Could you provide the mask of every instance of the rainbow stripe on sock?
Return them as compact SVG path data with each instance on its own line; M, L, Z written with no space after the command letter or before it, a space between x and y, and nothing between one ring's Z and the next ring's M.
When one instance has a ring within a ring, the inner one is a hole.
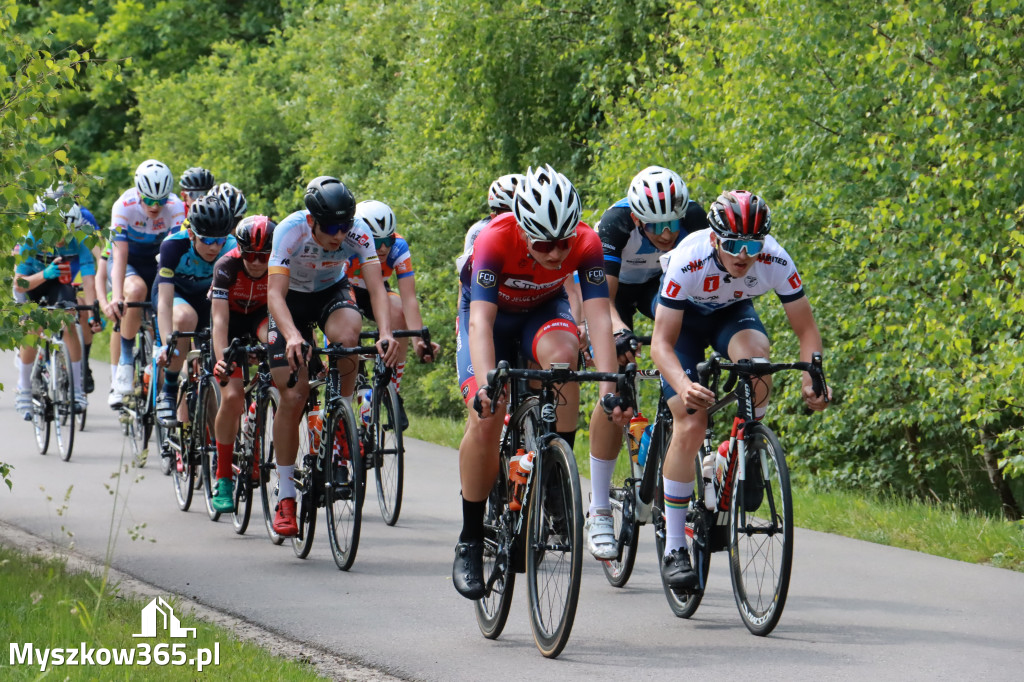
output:
M683 509L687 508L692 496L680 497L675 497L666 493L664 496L664 500L667 508L679 509Z

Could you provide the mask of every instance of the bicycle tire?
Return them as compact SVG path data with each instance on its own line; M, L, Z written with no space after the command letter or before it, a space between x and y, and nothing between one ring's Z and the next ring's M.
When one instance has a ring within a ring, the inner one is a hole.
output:
M159 382L154 380L155 375L151 373L148 382L145 378L147 369L151 363L153 342L151 336L141 330L136 338L136 349L133 362L134 382L132 407L129 413L131 421L128 426L129 433L132 443L134 462L138 468L144 467L148 458L148 446L152 433L155 420L155 400ZM158 436L158 442L162 442Z
M84 431L87 421L87 414L88 410L86 408L76 415L77 423L77 430L80 432Z
M49 369L45 356L49 354L45 348L39 350L33 366L31 387L32 397L32 421L38 450L41 455L47 454L50 439L51 427L50 423L51 407L49 385Z
M184 428L181 424L176 424L174 427L167 429L168 437L177 439L178 449L171 448L171 477L179 509L186 513L189 509L194 495L196 472L196 468L189 454L191 436L185 439Z
M729 544L730 570L736 603L744 623L750 632L758 636L767 636L778 623L786 602L792 565L793 541L793 519L792 498L788 468L782 447L774 433L764 424L757 423L746 427L744 436L747 452L746 482L735 475L730 505ZM758 495L750 486L756 486L756 460L760 460L763 491ZM780 523L781 533L775 526Z
M196 417L193 423L193 439L194 447L198 450L205 504L207 513L210 520L216 522L221 518L221 512L213 508L213 499L216 487L217 455L215 431L215 420L218 404L216 392L209 381L203 383L202 396L196 407Z
M553 658L558 656L568 641L574 620L579 595L583 557L582 510L581 492L576 464L572 451L563 439L555 437L542 448L540 460L534 467L534 481L531 486L527 524L527 579L532 628L536 645L545 657Z
M69 461L73 452L75 429L76 422L74 412L74 390L73 377L69 359L62 344L55 344L51 354L50 366L53 373L53 424L59 455L64 462Z
M509 451L506 443L501 450L497 477L488 497L484 520L484 541L483 574L490 587L486 595L475 602L476 619L481 632L487 639L496 639L502 633L510 611L514 591L516 575L513 564L513 513L508 509L509 489L508 483Z
M317 515L316 498L324 492L317 487L317 477L314 468L316 464L316 454L310 452L310 432L308 426L308 407L302 411L300 418L299 439L294 477L296 490L296 523L299 531L292 539L292 545L295 555L301 559L307 558L311 550L316 531ZM321 438L323 432L321 426Z
M636 484L625 483L621 486L613 486L610 491L610 500L616 543L620 549L618 558L601 561L603 572L610 585L619 588L626 586L633 570L638 550L640 524L636 514L638 501ZM643 468L630 459L630 478L641 479L643 472Z
M275 416L280 400L278 389L271 387L257 402L257 443L259 455L259 466L260 470L259 483L265 525L270 541L275 545L282 545L284 538L273 530L273 521L278 502L280 484L277 470L276 455L272 436Z
M232 514L232 525L236 534L244 535L248 527L251 517L253 493L259 484L259 468L257 464L257 446L255 438L250 443L246 443L240 432L236 439L237 464L233 468L235 479L233 499L234 503L234 510ZM251 427L255 430L260 418L257 407L257 413L252 416L255 422ZM246 399L244 418L248 418L249 401Z
M383 519L388 526L393 526L397 523L401 510L404 479L404 447L403 436L400 426L400 410L397 393L393 384L389 383L384 391L378 390L373 393L373 407L372 414L377 416L374 426L374 450L371 463L375 472L378 502Z
M360 444L352 411L345 403L340 403L323 427L321 448L325 454L327 475L326 494L326 511L329 541L335 563L340 570L346 571L350 569L356 557L361 529L362 509L362 499L365 489L366 464L360 450ZM334 452L336 439L343 436L350 456L346 459L343 455L336 459Z

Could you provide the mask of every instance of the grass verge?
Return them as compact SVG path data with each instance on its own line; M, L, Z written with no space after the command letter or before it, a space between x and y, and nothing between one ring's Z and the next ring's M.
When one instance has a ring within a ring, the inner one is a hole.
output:
M794 504L795 522L798 527L825 532L973 563L984 564L1024 572L1024 525L964 510L955 506L916 502L894 498L867 497L844 491L818 492L794 487ZM463 433L463 422L446 418L417 416L411 419L415 429L415 437L457 449ZM582 428L578 433L575 448L576 459L581 476L589 477L589 439ZM619 457L614 477L620 481L626 476L626 459Z
M116 586L103 584L99 577L68 571L62 561L25 555L0 545L0 627L10 647L18 646L18 656L24 655L26 643L34 647L31 664L18 661L12 651L0 660L0 680L36 680L43 676L71 680L117 679L192 680L200 676L209 680L258 679L299 681L320 680L310 666L274 656L260 647L238 640L229 631L198 620L178 609L174 598L168 601L185 628L195 628L196 638L170 639L160 629L156 638L137 638L132 635L141 631L141 612L148 602L120 594ZM52 652L45 670L35 655L46 649L77 649L76 664L53 665ZM133 665L98 665L107 657L113 658L113 650L133 651ZM209 664L200 674L196 664L187 662L205 655L201 650L218 653L218 665ZM91 651L90 657L96 665L81 665L82 649ZM138 665L144 649L152 662L145 666ZM165 655L169 658L167 665L158 665ZM175 659L184 661L184 665L169 664Z

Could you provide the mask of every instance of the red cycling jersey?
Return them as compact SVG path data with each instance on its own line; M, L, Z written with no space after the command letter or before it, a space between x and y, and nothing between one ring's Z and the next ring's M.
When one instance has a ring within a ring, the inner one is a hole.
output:
M578 271L583 300L608 296L602 245L599 236L587 224L579 223L568 255L558 269L550 270L538 264L529 253L527 239L517 223L513 213L507 213L493 219L480 233L473 247L471 266L463 269L462 284L470 289L470 300L484 300L497 304L500 310L520 312L534 308L561 294L564 282Z
M219 259L215 264L211 295L213 299L227 300L231 311L243 314L249 314L266 311L267 303L268 279L267 275L255 280L245 271L240 250L236 247Z

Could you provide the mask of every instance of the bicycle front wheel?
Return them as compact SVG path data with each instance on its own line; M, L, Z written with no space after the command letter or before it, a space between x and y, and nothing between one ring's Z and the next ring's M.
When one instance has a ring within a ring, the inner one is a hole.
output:
M194 492L196 475L196 468L189 454L190 440L183 425L179 424L167 430L167 438L172 441L175 445L168 444L171 454L171 475L179 510L188 511L192 501Z
M775 628L781 616L787 597L793 554L793 512L789 473L783 450L775 434L765 425L759 423L747 426L744 433L746 452L745 481L735 476L730 504L729 553L733 590L738 609L748 630L757 636L765 636Z
M531 621L535 642L543 655L550 658L557 657L568 641L575 615L580 587L583 549L581 492L575 459L567 443L560 438L553 438L542 450L539 465L535 464L527 530L527 572Z
M483 573L487 586L487 594L475 602L476 618L482 634L489 639L496 639L502 632L507 620L511 605L516 575L512 565L513 525L513 514L508 509L509 490L508 485L509 454L504 445L500 457L500 464L497 477L488 498L484 520L484 540Z
M323 494L316 481L323 479L315 470L318 455L313 448L311 452L311 440L313 436L308 427L308 408L302 412L300 420L299 439L294 477L296 492L296 523L298 527L298 534L292 538L293 550L298 558L305 559L311 550L316 528L317 516L317 498Z
M53 372L53 406L54 428L59 453L63 461L68 461L72 454L76 421L74 413L75 395L70 362L64 349L61 345L55 345L51 357L51 372Z
M206 510L211 521L218 521L222 513L214 509L213 504L217 466L217 454L214 424L218 407L216 392L210 382L204 382L201 391L201 399L197 405L194 426L194 443L199 459Z
M382 516L388 526L394 526L397 522L401 510L404 474L404 450L403 437L400 425L400 412L397 394L393 384L389 383L386 390L375 391L373 395L374 404L373 413L378 416L374 428L375 439L372 465L375 471L378 500Z
M630 460L630 475L622 486L613 486L610 491L610 499L616 542L620 549L619 558L602 561L602 567L606 578L612 586L621 588L628 582L634 566L638 548L639 524L637 517L637 485L643 474L643 468L637 463ZM627 451L625 456L630 457Z
M361 528L362 499L365 489L364 479L366 467L360 448L352 411L342 402L331 414L324 426L322 446L328 457L326 491L328 535L334 561L340 570L348 570L352 565L356 556Z
M265 525L270 541L276 545L282 545L284 538L273 530L273 521L279 498L280 484L273 438L274 422L280 399L278 390L272 387L260 399L257 405L258 418L255 451L259 453L259 482Z
M253 494L259 483L258 450L255 438L247 439L240 434L236 439L237 465L233 466L233 471L235 476L234 497L234 510L232 514L233 527L236 534L242 535L246 532L251 516ZM251 417L255 422L249 426L255 431L261 417L258 412ZM250 419L247 403L247 411L244 418Z
M133 365L134 387L131 399L127 401L130 420L128 427L135 463L138 468L144 467L148 458L148 444L152 433L155 420L155 402L159 381L154 379L152 368L152 340L148 333L140 332L137 336L137 347ZM167 434L157 433L158 448L163 442L162 437Z
M50 421L52 417L49 388L49 369L44 350L39 350L32 371L31 391L32 395L32 421L38 449L40 454L45 455L48 449L51 428Z

